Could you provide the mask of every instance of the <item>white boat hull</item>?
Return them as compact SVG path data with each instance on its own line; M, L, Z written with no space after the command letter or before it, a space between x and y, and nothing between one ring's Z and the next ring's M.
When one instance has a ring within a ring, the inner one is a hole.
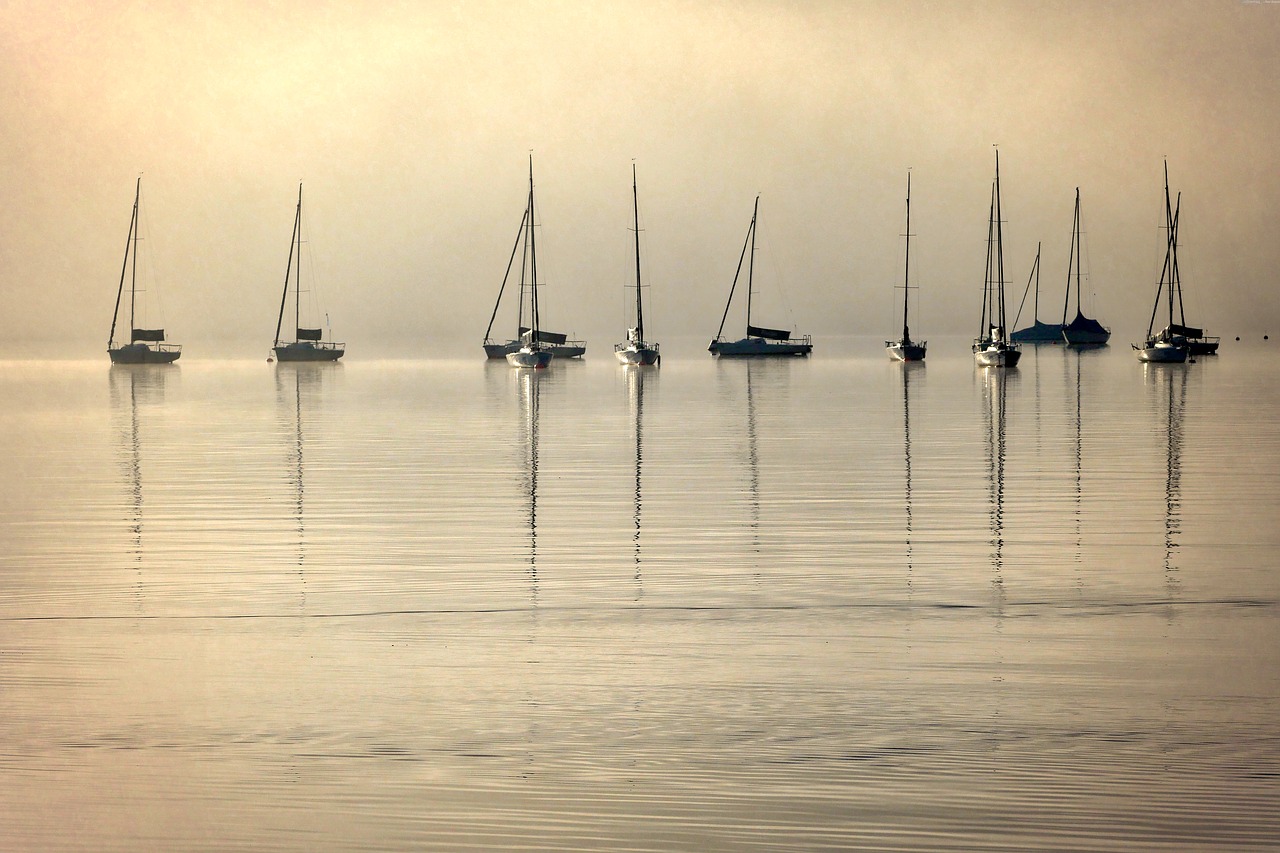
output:
M1021 355L1020 350L1004 345L991 345L981 348L975 348L975 360L978 366L985 367L1010 368L1016 367Z
M552 358L552 353L548 350L539 349L534 351L526 347L506 355L506 359L512 367L540 369L547 367Z
M1187 358L1187 350L1169 343L1161 341L1161 342L1149 342L1141 347L1133 345L1139 360L1145 363L1184 363Z
M635 345L615 346L615 356L621 364L643 366L656 364L660 361L659 349L655 346Z
M578 358L584 356L586 351L585 342L581 341L571 341L564 344L543 344L547 351L551 352L552 356L559 359ZM484 348L488 359L501 359L521 348L522 342L513 340L502 344L485 343Z

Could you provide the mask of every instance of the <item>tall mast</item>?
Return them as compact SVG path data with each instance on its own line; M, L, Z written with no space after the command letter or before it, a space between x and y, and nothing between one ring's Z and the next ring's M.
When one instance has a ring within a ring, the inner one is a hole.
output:
M1180 204L1181 192L1177 197L1171 228L1170 253L1169 315L1171 325L1173 320L1174 302L1174 293L1176 289L1180 324L1185 327L1186 323L1182 303L1182 297L1180 283L1180 277L1177 260L1177 234L1180 215Z
M735 275L722 317L722 320L717 333L716 340L720 340L723 334L723 328L726 321L728 312L731 306L733 297L738 279L740 275L742 263L745 257L748 246L752 241L755 223L755 215L753 211L753 218L746 237L744 240L744 244L736 270ZM758 207L758 196L756 203Z
M998 149L996 155L996 175L995 179L996 249L998 278L997 283L999 299L999 316L1000 340L1005 340L1006 332L1005 327L1006 323L1003 286L1002 216L1000 199Z
M136 326L135 319L136 287L137 250L136 246L139 228L137 224L139 210L140 188L140 176L136 182L135 198L133 216L135 223L133 230L133 259L131 271L130 329L130 341L133 341L134 330Z
M985 340L990 335L989 311L992 295L992 263L995 209L995 186L993 182L989 214L989 220L986 263L984 273L984 282L982 311L980 325L979 340Z
M636 168L633 162L633 201L635 244L636 278L636 330L638 342L644 342L644 336L641 289L641 270L638 217L638 194L636 182Z
M294 268L295 280L295 341L297 338L297 331L300 325L300 293L301 246L302 240L301 223L302 185L300 181L296 217L296 234L298 245L298 252L297 263Z
M746 314L747 326L747 336L750 336L750 326L753 280L753 273L755 246L755 240L759 198L758 194L755 201L750 229L751 252L748 263L747 316Z
M911 174L909 169L908 174L906 205L906 231L905 235L906 241L904 271L904 298L903 321L903 333L902 340L904 345L909 344L910 340L908 324L909 287L909 264L910 228L910 196Z
M532 166L532 158L530 154L529 161L529 234L531 285L531 320L534 342L538 341L539 333L538 290L536 256L536 219L534 199L534 190Z
M125 276L128 266L131 248L136 248L134 243L138 214L138 196L140 192L140 177L138 177L135 193L135 202L133 207L122 268L109 338L109 349L114 346L114 338ZM132 336L132 322L130 332Z
M1080 227L1080 208L1079 189L1077 186L1073 222L1073 226L1071 243L1069 251L1069 264L1066 293L1064 298L1063 325L1067 323L1068 310L1070 302L1072 277L1073 269L1075 274L1077 315L1080 315L1080 273L1081 265L1079 235Z

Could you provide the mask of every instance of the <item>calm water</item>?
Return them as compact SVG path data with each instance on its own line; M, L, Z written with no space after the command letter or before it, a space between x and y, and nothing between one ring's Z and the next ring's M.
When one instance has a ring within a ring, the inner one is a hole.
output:
M759 849L952 850L1263 850L1280 846L1280 374L1274 347L1233 345L1193 366L1141 366L1124 345L1089 353L1031 349L1015 373L976 371L963 341L934 341L927 366L891 365L874 341L820 341L813 360L720 363L691 347L654 370L621 369L605 352L534 375L467 358L306 366L190 359L172 368L110 368L106 362L0 362L0 739L0 838L14 850Z

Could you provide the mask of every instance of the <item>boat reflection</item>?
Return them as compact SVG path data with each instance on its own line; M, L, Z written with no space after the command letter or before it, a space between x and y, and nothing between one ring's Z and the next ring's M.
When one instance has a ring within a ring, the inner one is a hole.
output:
M163 404L169 378L178 374L180 368L172 364L113 364L109 371L109 400L120 436L119 461L124 473L129 495L126 522L131 538L129 550L136 570L138 605L141 608L142 570L144 547L144 516L142 411L145 407Z
M1166 593L1170 601L1177 597L1181 587L1175 556L1182 530L1181 464L1188 369L1184 363L1145 363L1144 368L1144 381L1156 390L1154 403L1164 424L1166 437L1165 478L1165 510L1163 543L1164 553L1163 566Z
M984 417L987 435L987 456L989 476L988 502L990 517L989 523L991 536L989 543L992 549L993 583L998 605L1002 605L1004 597L1004 582L1003 577L1005 534L1004 528L1005 516L1004 496L1007 417L1006 400L1009 383L1017 381L1017 374L1010 374L1004 371L986 371L983 377Z
M924 361L907 361L901 365L902 385L904 482L905 531L905 550L908 596L912 594L913 576L913 546L912 474L910 388L913 373L919 372L923 378Z
M633 543L634 575L637 603L641 600L643 593L641 560L643 439L644 423L643 411L646 381L656 381L657 372L629 368L626 372L626 378L631 416L635 450L634 461L634 522Z
M523 426L523 492L528 495L529 573L532 604L536 607L538 595L537 552L538 473L539 457L539 401L542 372L525 370L513 373L519 388L520 413Z

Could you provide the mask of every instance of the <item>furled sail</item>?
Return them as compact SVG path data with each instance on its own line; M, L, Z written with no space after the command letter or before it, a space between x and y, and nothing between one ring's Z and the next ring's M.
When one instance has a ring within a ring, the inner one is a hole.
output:
M296 328L297 335L296 339L300 341L318 341L322 340L322 330L318 328L314 329L302 328Z
M164 329L142 329L134 328L132 331L132 341L138 341L161 342L165 340Z
M755 337L773 340L790 340L790 331L759 327L748 325L746 334L750 337Z

